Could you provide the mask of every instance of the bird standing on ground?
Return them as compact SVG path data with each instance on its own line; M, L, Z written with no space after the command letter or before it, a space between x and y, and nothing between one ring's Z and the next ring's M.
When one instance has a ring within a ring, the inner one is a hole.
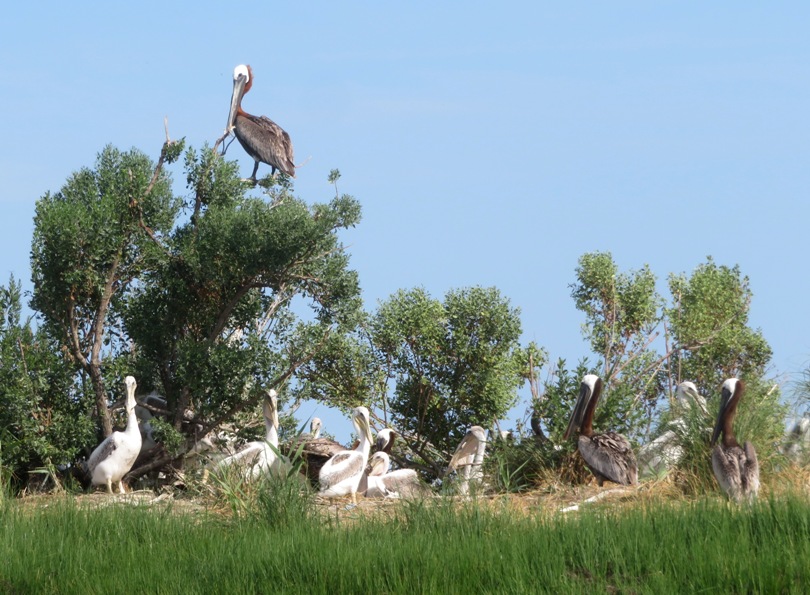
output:
M108 493L112 493L112 484L117 482L119 486L119 492L124 495L125 491L122 479L129 471L137 458L141 448L142 440L135 411L136 403L135 399L136 381L134 377L128 375L125 379L126 391L127 426L123 432L115 431L97 446L86 463L87 471L91 478L92 485L106 485Z
M578 449L583 459L596 478L600 486L607 480L624 485L635 485L638 479L636 457L627 438L615 432L594 433L592 423L594 415L603 387L603 382L597 375L589 374L584 376L580 386L580 390L564 439L568 439L573 432L578 432Z
M741 448L733 432L733 425L738 403L745 390L744 382L735 378L729 378L722 384L720 406L717 420L712 434L711 443L714 447L712 453L712 465L714 473L721 487L732 500L739 502L743 500L754 501L760 488L758 462L756 452L752 444L747 440ZM715 445L721 433L722 437L721 443Z

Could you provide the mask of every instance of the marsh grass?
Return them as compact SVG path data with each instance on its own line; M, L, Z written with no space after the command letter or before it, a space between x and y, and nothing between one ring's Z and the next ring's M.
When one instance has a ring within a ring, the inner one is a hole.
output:
M214 593L353 593L358 592L417 593L636 592L804 592L810 581L810 503L795 496L758 502L750 507L733 506L715 497L690 503L656 502L629 507L595 506L575 515L516 513L508 503L442 499L400 503L384 515L375 515L353 523L326 522L318 515L276 517L266 514L232 519L209 513L196 517L147 507L80 508L69 498L32 511L13 504L1 508L0 591L30 593ZM272 507L272 495L263 504Z

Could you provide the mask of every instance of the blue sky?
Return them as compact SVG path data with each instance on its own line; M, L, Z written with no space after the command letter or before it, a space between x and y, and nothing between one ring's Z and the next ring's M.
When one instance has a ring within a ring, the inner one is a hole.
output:
M774 348L773 372L788 388L810 361L806 227L810 147L810 7L797 1L768 6L727 2L500 3L408 3L162 3L148 2L91 10L65 4L16 3L4 9L0 54L4 142L0 146L0 283L13 273L30 289L29 254L35 201L47 191L57 191L73 171L93 164L96 153L109 143L125 149L135 146L156 158L163 140L163 118L168 117L170 134L198 147L215 141L225 127L234 65L251 63L256 82L242 104L248 112L270 116L291 134L299 164L296 193L310 202L329 200L334 191L325 181L331 168L341 169L340 191L354 195L363 204L363 223L344 234L370 310L398 289L422 285L440 299L448 289L474 285L495 286L521 310L525 337L547 348L552 356L575 361L588 352L569 290L579 256L593 250L611 251L623 271L649 264L664 289L668 273L690 272L709 256L750 276L754 297L750 319ZM316 408L334 434L348 438L350 422ZM235 143L228 152L249 176L252 162Z

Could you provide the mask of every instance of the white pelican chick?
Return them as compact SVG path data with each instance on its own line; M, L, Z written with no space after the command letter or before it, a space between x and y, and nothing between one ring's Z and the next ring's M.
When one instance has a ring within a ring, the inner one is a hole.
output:
M367 477L365 478L366 484L364 492L365 497L371 498L376 497L403 498L419 496L425 496L430 490L421 482L415 470L411 469L401 469L389 472L390 462L390 456L385 451L378 451L372 455L366 469Z
M667 471L681 460L684 454L682 443L687 427L682 415L688 413L694 403L707 418L709 416L705 400L699 393L694 383L689 381L684 381L676 387L676 405L682 414L676 417L668 424L669 428L660 435L650 442L640 447L638 454L638 464L639 474L644 477L657 476Z
M735 378L729 378L722 385L719 412L711 440L713 446L722 432L723 437L721 443L714 446L712 453L712 465L714 473L721 487L732 500L739 502L745 499L750 502L756 498L760 485L757 455L752 444L747 440L741 448L733 432L732 426L738 403L745 389L744 382Z
M106 485L108 493L112 493L112 484L118 482L120 494L126 493L122 480L132 467L140 451L142 440L135 411L136 402L135 397L136 381L134 377L128 375L125 379L126 391L127 426L123 432L115 431L97 446L88 460L86 466L92 485Z
M264 440L253 441L244 445L235 453L223 459L216 464L216 468L220 470L235 466L243 468L246 479L253 479L271 472L276 473L282 468L283 463L278 456L278 426L277 391L270 389L264 402L263 410L266 432Z
M319 481L321 490L318 495L328 497L337 497L349 494L352 496L352 501L356 504L356 495L367 465L372 440L370 427L369 412L366 407L360 406L353 409L352 422L360 437L359 446L354 450L344 450L331 457L321 468L319 474Z

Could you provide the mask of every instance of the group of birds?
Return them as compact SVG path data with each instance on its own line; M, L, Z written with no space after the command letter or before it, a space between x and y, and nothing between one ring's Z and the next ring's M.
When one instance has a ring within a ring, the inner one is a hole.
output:
M320 438L320 419L312 419L311 435L297 437L308 460L307 470L310 480L318 480L320 495L328 497L350 495L355 503L357 494L386 497L425 494L426 488L412 469L390 470L390 451L396 433L390 429L381 430L377 439L377 452L370 456L372 442L369 411L363 406L353 409L352 421L359 437L356 447L348 450L333 441ZM615 432L595 433L592 424L595 411L603 389L603 380L590 373L582 379L579 394L563 439L577 433L578 451L600 485L606 480L625 485L638 484L638 466L635 455L627 438ZM720 409L711 437L713 470L721 487L734 501L756 498L759 487L759 473L755 449L748 441L740 446L733 431L733 420L745 387L742 381L731 377L722 385ZM253 86L253 72L250 66L242 64L233 69L233 85L226 134L232 133L255 162L250 180L255 184L259 163L270 164L274 176L277 170L294 178L293 148L289 134L267 117L250 115L241 108L242 98ZM142 439L136 412L135 379L129 375L125 379L127 423L126 430L114 432L97 447L86 462L86 470L93 485L105 485L110 493L115 482L124 493L123 477L128 473L142 449L154 446L147 408L142 425L147 440ZM289 471L289 462L279 451L277 392L268 390L263 409L266 433L264 439L247 443L240 449L216 462L213 467L218 470L238 467L248 480L268 474L280 475ZM486 432L481 426L473 426L467 433L450 461L448 471L458 470L462 492L481 479L481 467L486 446ZM657 470L671 458L680 456L674 431L670 429L640 451L645 469ZM706 412L705 403L692 382L683 382L677 389L678 402L691 407L688 397Z
M594 413L603 389L603 382L597 375L586 375L582 380L578 397L564 437L568 439L573 433L578 433L577 444L580 455L601 486L607 480L623 485L634 485L638 483L638 467L636 457L627 438L614 432L595 433L592 426ZM755 449L749 441L740 446L733 431L733 424L739 402L745 390L744 382L735 378L729 378L722 384L718 416L710 437L712 468L718 483L733 501L753 501L759 492L759 469ZM693 383L682 383L679 389L680 396L689 395L705 412L705 404ZM659 444L661 452L672 452L672 445L667 443L674 437L664 434Z
M329 498L349 495L355 504L358 493L367 497L406 497L425 496L431 492L413 469L390 470L390 456L397 434L391 427L381 430L373 441L368 408L360 406L352 411L352 421L359 439L353 448L346 448L334 441L320 436L321 422L317 417L312 420L310 433L297 436L287 445L287 453L295 452L307 461L305 472L320 489L318 495ZM564 436L566 440L576 434L578 451L600 486L607 480L622 485L638 484L638 463L630 443L625 436L611 431L596 433L593 428L594 414L603 390L603 382L598 376L590 374L583 377L577 399ZM749 441L740 446L733 431L734 418L745 387L741 380L730 378L722 384L719 412L710 437L712 467L718 483L731 499L736 501L753 500L759 491L759 470L755 449ZM136 409L144 407L135 400L136 382L133 376L125 378L127 423L125 430L114 432L96 447L84 465L93 485L104 485L111 494L115 483L124 494L123 477L127 474L143 449L148 449L149 429L147 417L139 424ZM270 388L266 394L263 406L265 439L248 442L233 453L213 462L209 468L218 472L236 468L247 481L266 476L284 477L290 473L290 461L280 450L279 435L278 394ZM446 471L458 473L458 491L463 494L468 492L470 486L482 480L482 465L487 442L486 431L480 426L472 426L464 437L450 460ZM653 442L641 448L640 454L647 467L657 468L661 461L671 462L681 455L673 430L668 430ZM707 413L705 402L692 382L685 382L678 386L677 401L684 408L694 402L703 413ZM677 428L682 421L676 420L672 423ZM377 451L370 455L373 442Z

